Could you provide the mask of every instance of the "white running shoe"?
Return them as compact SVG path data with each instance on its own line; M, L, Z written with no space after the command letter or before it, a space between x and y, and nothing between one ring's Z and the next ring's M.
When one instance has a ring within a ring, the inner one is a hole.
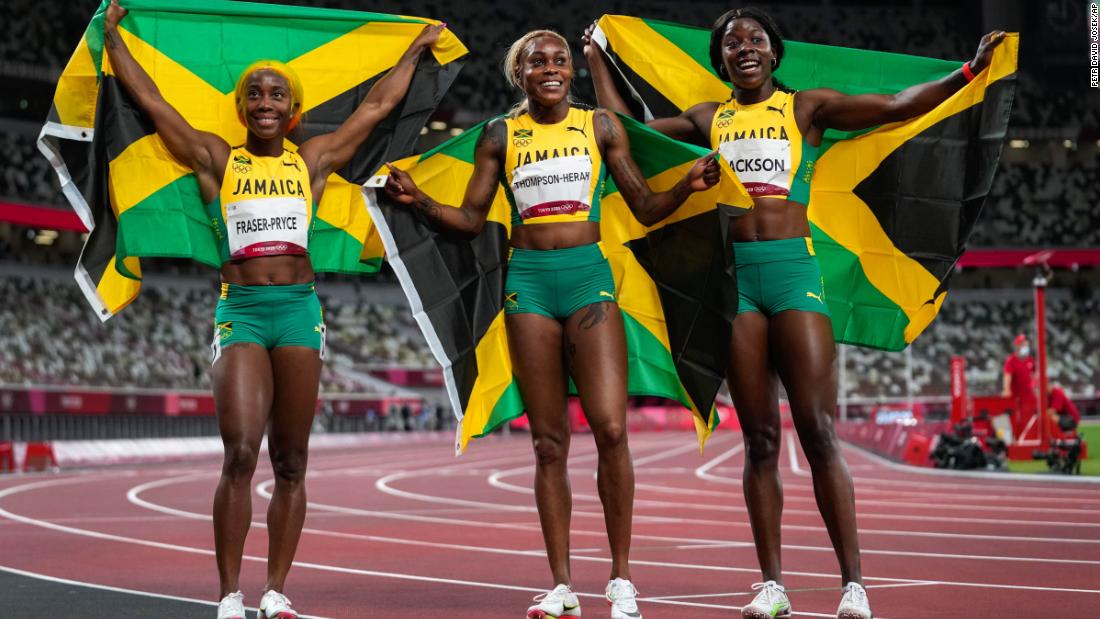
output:
M605 593L608 603L611 607L611 619L641 619L642 615L636 603L637 590L630 581L621 578L617 578L608 582Z
M246 619L246 611L243 602L243 594L239 591L229 594L222 598L218 605L217 619Z
M873 615L869 605L867 594L864 588L859 584L854 582L850 582L842 589L843 595L837 611L837 619L873 619Z
M529 608L526 615L527 619L559 619L563 617L581 617L581 610L578 597L566 584L560 584L548 592L534 597L534 601L539 602Z
M290 600L281 593L273 590L267 590L262 598L259 609L258 619L298 619L298 614L292 607Z
M766 619L787 618L791 617L791 605L785 593L785 588L774 581L768 581L752 585L752 590L760 590L752 602L742 608L741 615L743 619Z

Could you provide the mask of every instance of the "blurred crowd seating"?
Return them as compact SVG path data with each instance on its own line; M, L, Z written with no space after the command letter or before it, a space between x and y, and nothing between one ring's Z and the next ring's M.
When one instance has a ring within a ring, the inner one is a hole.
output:
M210 389L210 345L213 334L213 311L217 296L215 289L146 287L136 302L103 324L90 309L75 283L25 277L4 277L0 279L0 323L6 327L0 331L0 384L27 385L49 384L189 389ZM329 345L322 380L322 392L362 393L368 388L354 376L357 367L373 364L427 365L432 359L408 312L400 307L341 302L338 298L324 298Z
M1034 348L1034 302L1027 294L1010 291L998 296L991 291L960 291L949 294L936 320L912 345L913 396L943 396L950 393L949 363L952 356L961 355L967 359L967 382L971 394L997 395L1001 392L1004 360L1012 351L1012 340L1017 333L1030 334ZM1066 294L1047 300L1048 332L1048 375L1052 381L1060 381L1070 393L1088 396L1100 393L1100 321L1095 320L1100 307L1100 298L1079 298ZM847 373L846 388L849 395L858 397L881 398L906 396L906 354L853 347L846 347Z

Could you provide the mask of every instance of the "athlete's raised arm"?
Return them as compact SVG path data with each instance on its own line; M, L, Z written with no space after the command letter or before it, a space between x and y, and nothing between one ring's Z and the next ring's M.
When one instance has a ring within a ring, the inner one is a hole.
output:
M219 136L195 129L164 98L155 83L135 59L123 41L118 29L119 23L129 12L120 6L117 0L113 0L107 9L104 24L104 44L116 78L142 111L152 120L158 134L171 154L181 163L194 171L199 181L204 200L212 199L218 192L230 151L229 145Z
M298 150L311 174L311 181L323 180L330 174L346 165L377 124L387 117L404 97L411 81L420 55L438 39L446 24L425 26L394 67L374 85L357 108L341 126L331 133L316 136L304 142Z
M629 117L634 117L629 107L619 94L603 51L591 38L598 22L593 22L586 29L582 37L583 52L589 65L589 69L599 106ZM647 122L647 126L669 137L696 144L708 144L709 122L713 116L717 107L717 102L704 102L691 107L675 117L657 118Z
M670 190L658 193L652 191L630 153L629 139L621 122L614 114L604 109L597 109L594 115L597 140L610 173L628 206L639 222L647 226L657 223L676 210L693 192L706 190L719 182L720 171L713 152L697 160L685 176Z
M390 172L385 188L387 195L398 203L412 206L424 214L434 225L470 239L480 233L498 189L501 166L505 151L506 122L502 119L495 119L485 126L475 148L474 170L462 203L458 208L439 203L418 188L413 180L406 172L388 164Z
M807 105L812 111L812 123L820 129L859 130L886 123L900 121L929 112L968 83L967 70L975 75L986 69L990 64L994 50L1005 37L1004 31L996 31L983 36L974 58L965 67L941 79L912 86L893 95L878 94L846 95L835 90L820 88L799 92L799 105Z

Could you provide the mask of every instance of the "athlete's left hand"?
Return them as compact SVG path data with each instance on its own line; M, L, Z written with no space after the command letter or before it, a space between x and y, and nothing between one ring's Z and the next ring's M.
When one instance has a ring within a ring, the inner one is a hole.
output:
M1003 40L1006 34L1004 31L994 31L982 37L974 58L970 63L971 71L976 74L988 67L991 62L993 51Z
M685 178L685 181L693 192L704 191L712 187L718 183L720 179L720 169L717 160L717 150L712 152L697 160L687 174Z

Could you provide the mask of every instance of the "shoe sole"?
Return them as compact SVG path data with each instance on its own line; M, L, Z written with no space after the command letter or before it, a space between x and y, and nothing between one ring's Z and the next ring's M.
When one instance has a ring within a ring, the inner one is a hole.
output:
M529 619L578 619L582 616L579 614L571 614L553 615L541 610L529 610L526 616Z
M260 612L258 618L259 619L299 619L298 615L294 613L284 612L279 612L273 615L267 615L266 613Z
M620 615L616 615L614 610L611 615L611 619L620 619L625 617L627 619L643 619L640 611L633 615L628 614L624 611L620 611ZM613 606L613 602L608 599L607 603L609 607Z
M849 613L838 613L837 619L874 619L873 614L866 617L861 614Z
M742 619L790 619L792 615L792 611L789 609L774 616L774 617L768 613L763 611L749 610L742 610L741 615ZM845 618L837 618L841 619Z

